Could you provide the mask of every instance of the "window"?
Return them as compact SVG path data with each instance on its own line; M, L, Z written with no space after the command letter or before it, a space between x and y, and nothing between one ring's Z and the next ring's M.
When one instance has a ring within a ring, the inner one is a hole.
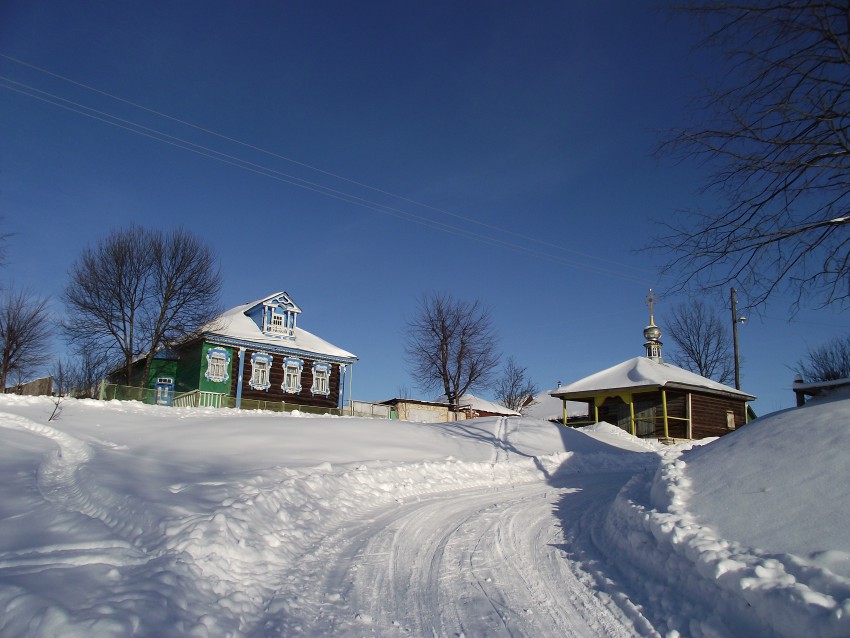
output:
M325 363L313 363L313 384L311 390L314 395L319 394L327 396L330 394L329 387L330 366Z
M284 382L281 389L288 393L299 393L301 390L301 372L303 365L303 361L296 358L288 358L283 361L284 371Z
M292 337L294 333L295 323L295 313L290 310L284 310L276 313L275 309L269 308L265 315L265 325L264 332Z
M271 331L274 332L280 333L284 332L284 316L281 314L273 313L271 317Z
M252 368L251 377L249 382L249 386L254 389L267 390L270 386L269 375L272 359L270 355L263 353L256 353L251 356Z
M210 348L207 353L206 357L208 362L205 377L211 382L226 382L229 378L228 374L229 354L224 348Z

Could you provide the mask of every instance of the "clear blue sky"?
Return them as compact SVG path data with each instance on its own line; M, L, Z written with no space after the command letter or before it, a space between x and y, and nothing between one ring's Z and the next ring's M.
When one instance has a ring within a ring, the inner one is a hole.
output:
M651 156L663 130L691 121L690 100L723 66L707 53L691 51L699 35L690 24L640 2L153 2L149 3L6 0L0 6L0 58L0 210L5 232L12 232L3 278L52 296L57 313L68 269L83 247L130 221L167 228L183 225L201 234L220 255L224 277L223 306L229 307L285 289L303 309L299 325L360 356L354 372L354 398L379 401L413 386L404 361L403 328L422 292L439 291L481 300L493 309L504 355L513 355L542 389L568 382L642 353L648 288L662 295L675 282L656 273L663 256L640 251L660 229L652 222L692 205L706 176L701 168ZM778 299L741 329L742 387L760 397L753 407L761 413L793 405L791 366L811 347L846 331L847 319L835 310L804 310L789 322L787 300ZM664 329L665 312L684 297L664 297L656 307L656 321ZM728 318L728 289L711 302Z

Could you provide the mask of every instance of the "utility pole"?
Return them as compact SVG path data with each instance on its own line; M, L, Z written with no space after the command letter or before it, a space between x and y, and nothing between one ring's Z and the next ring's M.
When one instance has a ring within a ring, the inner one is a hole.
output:
M740 320L737 311L737 301L735 288L734 287L730 289L731 295L732 328L733 332L734 373L735 381L735 388L740 390L740 377L739 360L738 337L738 324Z

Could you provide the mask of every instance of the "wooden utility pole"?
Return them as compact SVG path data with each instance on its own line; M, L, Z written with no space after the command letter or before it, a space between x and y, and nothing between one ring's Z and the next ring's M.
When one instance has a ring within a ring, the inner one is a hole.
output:
M737 301L735 288L734 287L730 289L731 295L732 328L733 332L733 346L734 366L735 388L740 390L740 377L739 360L738 337L738 325L739 319L737 311Z

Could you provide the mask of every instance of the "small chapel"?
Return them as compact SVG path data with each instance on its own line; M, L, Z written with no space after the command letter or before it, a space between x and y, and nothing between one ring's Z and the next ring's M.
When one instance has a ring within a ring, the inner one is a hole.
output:
M564 423L568 423L566 409L568 401L587 403L590 422L609 422L638 437L655 438L664 442L722 436L746 424L749 419L748 403L757 397L662 361L662 332L654 320L654 299L651 289L649 299L650 321L643 331L645 353L552 391L551 396L561 399L564 407Z

